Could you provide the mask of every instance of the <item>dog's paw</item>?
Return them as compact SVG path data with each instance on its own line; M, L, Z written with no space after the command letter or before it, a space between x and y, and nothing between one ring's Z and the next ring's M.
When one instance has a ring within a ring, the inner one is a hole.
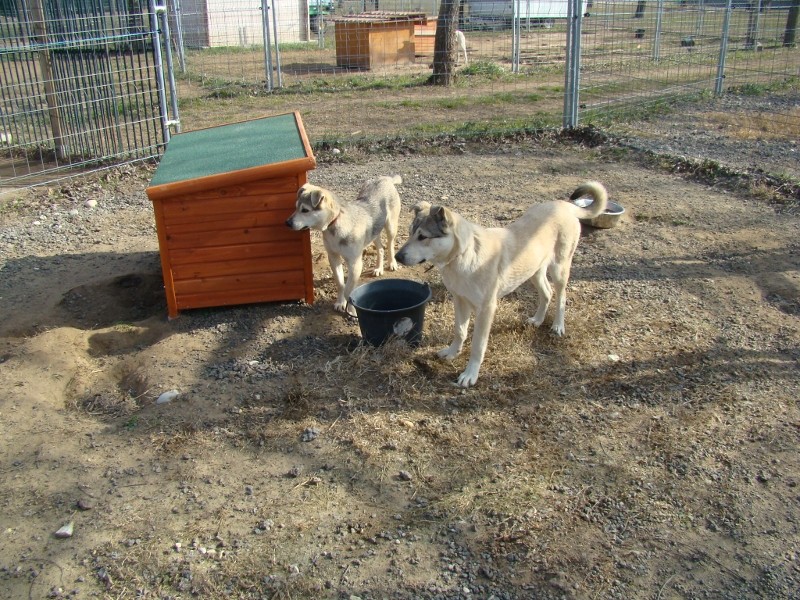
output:
M349 308L352 308L353 312L355 310L352 306L348 306L348 303L346 299L338 299L333 306L335 311L340 312L349 312Z
M559 336L563 336L565 332L565 328L563 323L554 323L551 328L551 330L555 335Z
M460 348L454 348L451 346L442 349L437 352L438 357L448 361L452 361L457 357L460 352Z
M544 320L544 317L540 318L539 318L535 316L527 319L527 323L532 325L538 328L539 327L541 326Z
M387 269L391 271L395 271L399 270L399 266L396 260L392 259L389 264Z
M478 379L479 371L479 367L474 368L469 363L466 368L459 376L457 382L458 386L466 388L474 385Z
M372 269L370 274L375 277L379 277L383 275L384 271L383 267L382 266L380 267L376 267Z

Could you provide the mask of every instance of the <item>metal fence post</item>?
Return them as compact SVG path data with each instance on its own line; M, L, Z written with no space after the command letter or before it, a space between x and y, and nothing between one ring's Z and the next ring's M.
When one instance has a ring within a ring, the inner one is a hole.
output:
M175 126L177 131L180 132L180 125L178 103L171 46L171 40L168 10L166 4L156 5L156 12L161 15L163 31L163 38L165 41L165 50L167 70L167 74L169 83L172 114L172 119L167 119L167 126Z
M186 70L185 45L183 35L183 18L181 4L181 0L172 0L173 9L176 25L176 47L178 54L181 72L185 74Z
M512 0L511 5L512 14L511 19L512 28L511 39L512 47L511 51L512 73L519 73L519 48L520 40L519 31L520 25L519 0Z
M580 75L580 55L582 15L582 0L568 0L567 31L567 47L565 71L564 107L563 116L563 128L575 128L578 123L578 110Z
M660 46L664 8L664 0L658 0L657 5L657 9L655 31L653 51L653 55L652 57L654 62L658 62L660 59Z
M698 0L697 12L697 16L695 30L695 35L699 36L702 35L704 26L705 7L704 0Z
M725 67L730 29L730 22L732 10L732 0L727 0L723 23L723 29L721 37L720 49L715 87L715 95L722 95L724 76L725 78Z
M274 40L276 63L276 67L278 79L278 87L283 88L282 78L281 59L280 54L278 25L277 14L277 8L275 0L273 0L272 14L274 33Z
M163 139L166 145L170 140L170 134L166 95L166 87L163 66L163 60L161 50L161 42L160 38L158 10L163 8L156 4L156 0L149 0L150 10L151 36L153 47L157 86L157 90Z
M266 88L268 92L274 90L273 79L273 71L271 49L271 38L269 12L269 0L261 0L262 29L264 45L265 74L266 80Z

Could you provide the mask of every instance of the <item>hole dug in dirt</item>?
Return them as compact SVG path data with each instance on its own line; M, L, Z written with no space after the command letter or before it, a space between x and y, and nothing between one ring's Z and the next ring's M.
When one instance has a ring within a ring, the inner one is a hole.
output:
M95 416L114 418L130 415L136 412L149 400L148 395L150 388L147 378L140 370L129 365L121 365L106 376L102 375L93 381L80 380L76 379L72 383L73 406L79 410Z
M166 315L166 300L160 273L129 273L102 282L78 286L65 293L59 305L69 316L69 324L80 328L89 329L104 328L115 324L136 322L158 315Z

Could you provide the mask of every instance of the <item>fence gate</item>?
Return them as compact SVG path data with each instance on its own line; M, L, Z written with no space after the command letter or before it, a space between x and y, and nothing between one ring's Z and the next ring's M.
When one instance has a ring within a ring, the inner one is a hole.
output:
M149 7L147 0L0 0L0 192L48 182L79 172L101 168L106 165L155 157L169 137L168 99L176 112L175 93L165 87L160 51L161 24L167 28L166 18L160 18L158 6Z

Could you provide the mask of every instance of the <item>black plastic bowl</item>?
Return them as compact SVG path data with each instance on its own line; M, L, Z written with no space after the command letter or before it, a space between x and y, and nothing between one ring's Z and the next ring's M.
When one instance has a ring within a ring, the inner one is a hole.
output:
M406 279L380 279L361 285L351 293L349 301L355 307L362 336L370 345L379 346L393 337L404 338L409 345L417 346L421 342L424 319L425 306L432 296L429 285Z

